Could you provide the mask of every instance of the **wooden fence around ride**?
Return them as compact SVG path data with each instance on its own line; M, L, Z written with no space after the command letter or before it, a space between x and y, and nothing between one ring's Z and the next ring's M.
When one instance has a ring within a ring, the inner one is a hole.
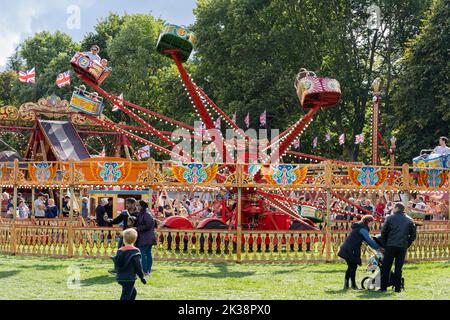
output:
M241 262L246 263L309 263L336 262L341 259L337 256L340 246L348 234L348 230L332 230L330 237L330 254L326 253L326 231L242 231L239 248L238 243L237 231L231 230L189 230L157 229L158 243L152 248L155 260L169 261ZM4 254L69 258L108 258L116 254L121 228L100 228L84 227L71 223L64 225L29 225L13 223L0 225L0 253ZM450 260L450 243L449 239L450 231L447 224L438 229L430 230L426 228L417 232L417 239L408 250L407 261L413 262L417 261ZM371 256L372 252L364 245L362 256L365 261ZM376 235L379 231L374 228L371 233Z

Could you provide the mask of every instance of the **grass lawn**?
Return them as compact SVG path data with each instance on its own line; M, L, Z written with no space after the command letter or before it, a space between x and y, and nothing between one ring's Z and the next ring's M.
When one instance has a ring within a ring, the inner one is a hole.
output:
M148 279L148 285L137 284L138 299L353 299L447 299L450 295L450 261L442 262L409 264L404 267L406 290L398 294L390 290L385 294L367 291L342 291L344 271L347 267L343 264L319 264L315 265L297 264L280 264L276 265L262 264L224 264L173 262L161 262L155 261L152 275ZM61 259L37 257L11 256L0 255L0 299L118 299L120 295L120 287L107 272L112 266L109 260L89 259ZM69 286L72 274L80 273L79 285ZM364 265L358 269L357 278L359 281L367 274Z

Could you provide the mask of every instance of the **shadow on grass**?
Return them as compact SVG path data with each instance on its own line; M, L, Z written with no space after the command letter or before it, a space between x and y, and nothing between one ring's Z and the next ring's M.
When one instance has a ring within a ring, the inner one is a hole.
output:
M237 278L241 278L253 275L255 274L255 271L244 271L246 272L238 271L229 271L228 265L224 264L216 264L213 264L214 266L220 270L217 272L208 272L200 271L202 272L187 270L177 270L177 273L182 275L185 277L198 277L221 278L227 278L232 277Z
M358 294L358 298L365 299L382 298L388 296L392 296L394 292L382 292L366 290L356 290L348 289L330 290L328 289L323 291L327 294L336 295L341 295L347 293L354 293Z
M333 290L328 289L323 291L328 294L342 294L350 292L349 289L345 289Z
M334 270L312 270L307 272L312 273L327 274L336 273L340 273L345 274L345 269L339 269L341 270L336 269Z
M111 275L100 275L102 276L98 276L81 280L81 286L85 286L101 285L105 285L113 283L117 282L116 281L115 277Z
M394 293L389 291L384 292L380 292L375 290L360 290L362 291L358 291L358 298L365 299L377 298L390 297L394 295Z
M40 265L32 264L30 265L23 265L17 266L17 269L29 269L41 271L44 270L51 270L64 269L68 267L69 266L63 265Z
M19 273L21 272L16 270L15 270L13 271L1 271L0 274L0 279L6 278L14 276Z

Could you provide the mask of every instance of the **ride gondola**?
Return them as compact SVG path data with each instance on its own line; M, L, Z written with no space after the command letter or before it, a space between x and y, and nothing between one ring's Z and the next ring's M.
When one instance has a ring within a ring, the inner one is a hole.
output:
M322 77L317 77L315 73L302 68L298 74L294 84L299 99L303 108L328 107L332 107L339 103L341 95L340 83L334 79Z
M99 116L103 112L104 106L103 102L103 98L95 92L87 92L85 86L79 86L81 87L76 87L72 94L69 106L74 109L82 112L92 116Z
M162 54L169 56L172 54L166 52L166 50L178 50L178 56L182 62L186 62L188 59L197 41L197 37L192 31L187 28L183 26L179 26L171 24L167 24L159 36L156 49Z
M95 60L91 60L87 55L81 52L77 52L72 58L70 62L75 72L85 77L99 85L108 77L112 68L104 66L99 62Z

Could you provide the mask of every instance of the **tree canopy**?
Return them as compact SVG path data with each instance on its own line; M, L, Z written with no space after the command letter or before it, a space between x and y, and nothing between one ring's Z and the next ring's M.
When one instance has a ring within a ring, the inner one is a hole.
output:
M337 107L320 110L309 127L301 137L300 151L346 160L370 162L371 106L371 83L378 77L382 79L381 132L385 139L396 134L400 162L409 162L421 149L433 146L438 136L448 134L450 114L449 103L449 0L427 0L377 0L334 0L330 1L296 0L199 0L194 13L197 21L191 26L199 40L193 56L186 64L188 71L209 96L230 116L236 112L239 126L244 127L244 117L249 112L251 116L251 127L258 128L258 115L266 110L269 128L284 130L307 112L300 106L293 84L298 70L304 67L320 75L337 79L341 83L342 99ZM0 104L18 104L52 94L70 100L71 89L80 83L72 73L72 86L61 89L55 86L56 75L69 69L71 56L78 50L86 51L94 44L100 45L102 57L108 59L113 71L102 86L108 91L117 95L123 93L127 100L165 115L192 124L197 117L181 85L175 65L155 50L157 38L165 22L146 14L120 15L111 13L103 19L78 43L62 32L40 32L24 41L9 60L8 69L0 74ZM17 71L32 67L36 68L37 77L35 85L20 83L17 78ZM380 8L377 29L367 24L371 17L368 8L374 3ZM110 119L136 124L121 112L113 113L109 104L104 112ZM151 118L144 118L160 129L169 130L173 128ZM365 132L366 140L362 145L354 145L354 135ZM344 132L346 139L344 146L338 145L338 136ZM315 136L319 141L316 149L311 145ZM325 142L326 133L331 133L331 141ZM382 160L387 158L386 153L381 152Z

